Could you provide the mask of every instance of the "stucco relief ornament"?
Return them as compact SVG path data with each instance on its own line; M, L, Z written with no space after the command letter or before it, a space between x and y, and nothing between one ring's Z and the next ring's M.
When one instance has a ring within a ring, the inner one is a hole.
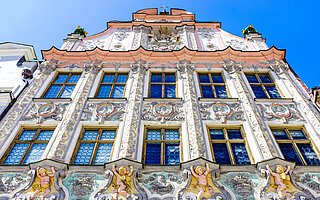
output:
M289 69L289 68L288 64L287 64L282 61L272 60L268 62L269 63L266 63L270 65L270 69L275 72L275 73L280 75L281 74L286 73Z
M50 74L55 70L58 62L57 60L51 59L52 60L42 62L39 66L39 69L41 73L49 75Z
M154 27L150 32L148 36L149 40L148 41L148 48L149 50L160 51L165 51L176 50L180 49L180 46L182 42L180 40L180 36L177 30L176 31L173 27L163 26L160 25L159 27Z
M218 120L222 123L226 123L228 121L226 120L235 121L244 121L244 114L242 109L239 103L231 103L227 104L222 102L215 102L213 103L200 103L200 111L202 115L202 119L205 120Z
M97 73L101 70L102 66L102 62L101 61L96 59L97 60L94 60L88 63L84 63L84 68L86 72L90 72L94 74L99 74Z
M131 68L133 73L139 73L137 72L145 73L148 69L149 67L147 63L145 63L147 62L143 60L139 60L137 61L132 64L131 63Z
M230 39L232 40L225 42L234 49L237 50L242 50L244 51L249 49L249 48L246 44L245 42L233 39Z
M102 121L102 118L108 117L110 115L115 111L115 107L111 104L107 103L103 103L103 104L98 105L95 109L96 116L100 119L97 121Z
M101 48L99 49L104 49L105 47L105 41L97 39L98 40L86 40L82 43L84 44L82 45L85 50L91 50L95 48L96 47Z
M95 103L90 102L88 103L87 103L84 109L81 119L83 121L98 121L102 123L106 121L112 121L121 120L123 117L125 107L125 103L119 103L121 102L115 103L107 103L109 102Z
M227 122L226 121L226 118L230 115L232 110L231 109L227 104L219 103L217 103L212 105L211 110L217 120L219 120L223 123Z
M225 61L224 62L224 68L228 73L232 74L236 72L240 72L242 70L242 66L240 62L236 62L230 59L229 59Z

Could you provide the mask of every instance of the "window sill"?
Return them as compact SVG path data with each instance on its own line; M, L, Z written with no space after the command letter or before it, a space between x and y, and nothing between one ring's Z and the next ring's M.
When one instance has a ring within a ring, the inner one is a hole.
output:
M33 101L36 102L70 102L73 100L70 98L33 98Z
M88 98L88 101L91 102L107 102L105 101L110 102L127 102L127 98Z
M291 103L293 102L293 98L254 98L254 101L257 102L272 102L287 103Z
M143 100L147 102L158 101L182 101L182 98L156 98L144 97Z
M199 97L198 100L202 102L211 102L215 101L228 102L238 102L239 99L237 98L207 98Z

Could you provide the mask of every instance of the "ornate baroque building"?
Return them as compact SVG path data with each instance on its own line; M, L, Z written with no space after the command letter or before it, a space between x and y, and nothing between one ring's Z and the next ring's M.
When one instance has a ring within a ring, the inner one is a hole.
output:
M39 67L29 87L24 90L0 124L0 199L67 199L74 200L82 199L103 200L120 199L185 200L208 199L320 199L320 170L319 166L320 130L320 115L309 97L308 90L285 60L285 51L274 47L268 48L260 34L251 25L243 31L244 38L223 31L219 22L197 22L193 13L176 8L158 13L158 9L145 9L134 13L131 22L109 22L107 30L89 37L80 26L65 39L62 47L41 51L45 60Z

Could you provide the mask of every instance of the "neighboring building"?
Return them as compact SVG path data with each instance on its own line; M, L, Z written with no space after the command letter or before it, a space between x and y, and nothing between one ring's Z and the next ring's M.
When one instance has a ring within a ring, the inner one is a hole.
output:
M10 42L0 43L0 120L3 118L7 111L11 107L15 100L20 94L32 79L32 73L37 69L37 64L35 52L33 46L29 45L14 43Z
M79 27L65 39L61 49L53 48L42 51L44 61L35 74L34 80L17 101L0 124L0 198L7 199L94 199L190 199L320 199L320 184L319 152L320 146L320 117L318 111L309 99L308 90L285 60L285 51L274 47L268 48L260 34L250 25L243 32L244 38L222 31L220 22L197 22L193 13L179 9L165 10L159 13L157 9L144 9L133 14L133 20L128 22L109 21L107 30L88 37L84 29Z

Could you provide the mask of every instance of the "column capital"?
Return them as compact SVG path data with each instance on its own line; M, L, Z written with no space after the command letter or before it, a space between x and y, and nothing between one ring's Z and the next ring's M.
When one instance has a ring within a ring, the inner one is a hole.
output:
M195 69L194 65L192 65L192 63L188 60L183 60L178 63L180 64L177 64L177 68L182 74L187 72L189 73L193 73L193 72Z
M84 66L85 72L89 73L88 72L95 74L99 73L99 72L102 68L102 62L100 60L96 59L88 63L85 63Z
M268 62L269 65L271 70L275 72L275 73L279 75L285 73L287 73L289 69L289 68L288 64L281 60L281 61L276 60L272 60Z
M40 73L42 73L48 75L52 73L56 68L58 61L59 60L52 59L47 61L42 62L39 66Z
M232 74L236 72L240 72L242 70L242 66L240 62L236 62L230 59L229 60L225 60L223 64L224 65L224 69L229 73Z
M137 72L145 73L148 69L149 67L146 61L139 59L139 60L131 64L131 69L133 73L139 73Z

